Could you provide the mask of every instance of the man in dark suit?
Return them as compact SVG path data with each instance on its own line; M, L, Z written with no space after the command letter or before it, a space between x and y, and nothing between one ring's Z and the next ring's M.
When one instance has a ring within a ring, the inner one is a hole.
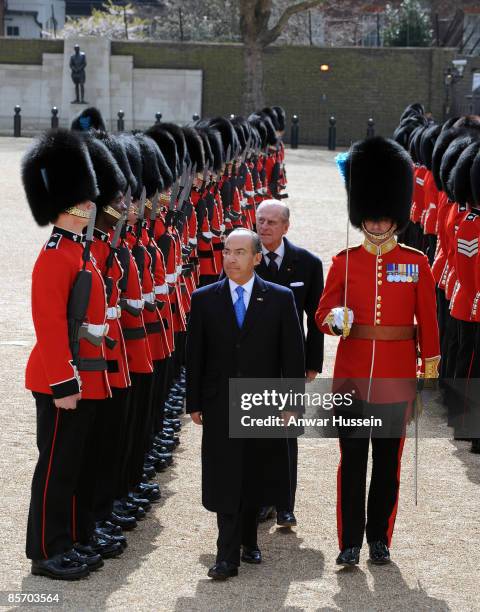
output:
M216 564L207 572L210 578L221 580L237 575L240 560L250 563L261 563L261 554L257 544L257 520L259 507L268 500L280 496L279 475L289 467L284 463L286 439L242 439L229 437L229 378L303 378L305 370L302 334L292 292L288 289L264 281L255 274L254 269L261 259L261 244L257 235L249 230L237 228L226 240L224 252L224 267L226 278L192 293L191 309L188 327L186 353L187 381L186 410L196 424L203 425L202 452L202 503L206 509L217 513L218 531Z
M270 199L262 202L256 210L256 228L262 243L262 258L255 272L265 280L288 287L293 291L298 314L304 335L306 363L305 379L310 382L322 371L324 350L324 337L315 322L315 315L324 285L322 262L318 257L306 250L292 244L285 236L289 228L289 207L278 200ZM277 524L282 527L291 527L297 524L294 509L297 480L298 446L296 438L289 438L288 449L289 470L284 475L284 485L287 493L282 497L288 499L287 507L282 507L276 502ZM262 522L273 515L275 509L272 505L261 508L259 517ZM303 324L304 313L306 314L307 330L306 335Z

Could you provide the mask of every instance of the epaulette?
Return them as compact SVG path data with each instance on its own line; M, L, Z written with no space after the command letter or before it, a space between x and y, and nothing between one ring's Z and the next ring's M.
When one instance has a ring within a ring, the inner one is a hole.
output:
M398 246L404 249L418 253L420 255L425 256L425 255L422 251L417 249L410 246L408 246L402 243L398 243Z
M347 251L351 251L359 248L363 245L360 244L358 245L357 245L350 247L344 249L338 253L337 252L337 256L338 256L347 252Z
M62 235L58 233L53 233L50 237L45 245L44 250L54 249L58 249L60 242L62 238Z

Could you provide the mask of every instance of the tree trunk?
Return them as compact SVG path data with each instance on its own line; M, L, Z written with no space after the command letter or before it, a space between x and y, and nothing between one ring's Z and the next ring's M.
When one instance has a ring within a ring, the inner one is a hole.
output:
M263 61L263 46L256 41L244 41L244 49L243 53L244 63L243 109L243 113L247 116L256 110L263 108L264 104L264 84Z

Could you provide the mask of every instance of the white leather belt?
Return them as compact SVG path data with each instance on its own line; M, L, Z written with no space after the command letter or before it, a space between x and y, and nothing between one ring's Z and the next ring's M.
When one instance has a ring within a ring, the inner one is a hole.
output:
M421 186L424 186L424 180L420 178L416 178L416 183Z
M251 197L255 195L255 192L253 191L244 191L244 195L248 197Z
M212 232L208 231L210 232L203 232L202 234L205 238L210 239L214 236L213 235Z
M182 273L182 265L177 265L176 268L176 274L179 275Z
M151 293L142 294L143 301L153 304L155 303L155 293L153 292L149 292Z
M167 295L168 293L168 285L169 284L165 283L162 285L156 285L155 288L155 294L158 295Z
M177 277L176 273L172 273L170 274L166 274L166 282L169 283L175 283L177 278Z
M220 229L223 233L225 230L225 224L222 223L220 226Z
M241 202L241 207L244 208L247 206L248 202L246 199L242 199Z
M121 317L121 310L120 306L115 306L117 307L108 307L107 310L107 319L112 320L117 319Z
M144 300L142 299L135 300L133 299L127 299L126 301L128 305L134 308L141 309L143 309L144 305Z
M189 243L194 246L198 245L197 244L197 238L195 237L196 238L191 238L189 239Z
M108 333L109 325L107 324L95 325L97 324L83 324L82 327L86 328L89 334L93 336L100 337L104 336Z

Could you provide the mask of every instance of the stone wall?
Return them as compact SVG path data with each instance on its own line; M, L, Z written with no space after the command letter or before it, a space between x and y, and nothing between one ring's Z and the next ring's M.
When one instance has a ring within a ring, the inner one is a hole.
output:
M443 73L455 55L454 49L434 48L416 49L299 47L271 46L265 51L265 86L267 103L284 105L288 115L297 114L300 118L300 139L302 143L323 145L327 143L328 117L336 116L338 144L345 145L365 135L368 117L374 117L377 133L391 134L404 107L413 101L420 101L441 121L444 101ZM237 44L208 44L99 41L81 38L79 42L83 48L94 45L88 53L89 71L96 65L97 77L87 72L86 98L91 103L98 104L113 128L118 110L124 109L127 129L144 127L153 121L155 112L161 112L165 120L188 121L193 113L209 116L241 112L242 77L242 46ZM0 129L9 131L12 123L13 107L17 103L29 110L23 123L33 126L49 119L51 105L62 106L60 117L65 124L76 105L68 104L73 97L73 88L66 66L75 41L69 40L64 60L62 54L63 41L20 41L0 39ZM329 72L320 72L321 64L329 64Z

